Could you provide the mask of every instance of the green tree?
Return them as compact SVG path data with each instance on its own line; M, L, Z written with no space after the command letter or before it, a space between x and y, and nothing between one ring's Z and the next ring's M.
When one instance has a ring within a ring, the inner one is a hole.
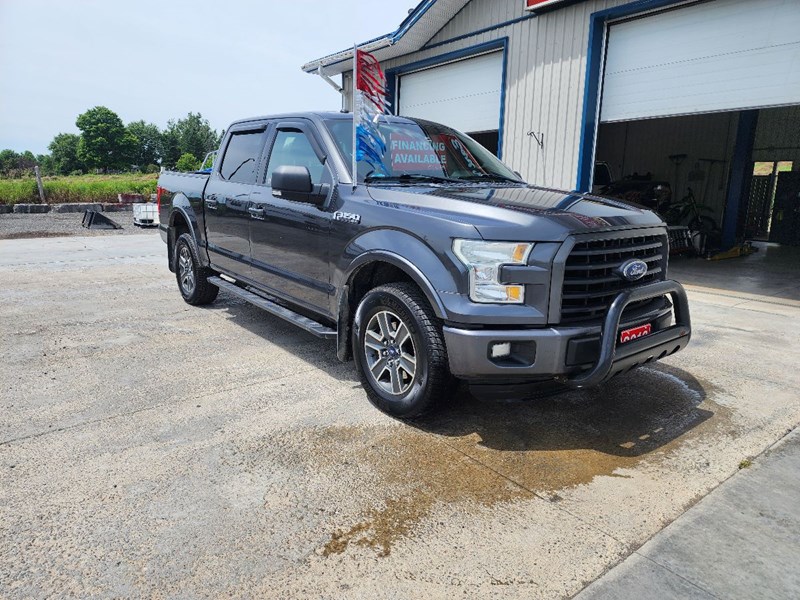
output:
M136 139L127 131L118 115L106 107L97 106L78 116L76 124L81 133L81 137L78 147L77 157L90 168L115 169L129 167Z
M32 171L37 162L37 157L30 151L26 151L19 153L9 149L0 151L0 174L9 177L20 177Z
M128 124L127 131L137 140L130 158L133 164L143 168L148 165L159 162L161 158L162 135L157 125L140 120Z
M32 152L28 150L29 151L25 151L19 155L17 168L24 170L32 170L37 163L36 157L34 156Z
M48 154L40 154L36 156L36 161L40 168L40 173L43 175L54 175L56 174L54 162L52 156Z
M167 128L162 135L162 162L167 166L175 164L183 154L188 153L201 158L207 153L218 148L220 140L219 134L212 129L207 119L204 119L200 113L193 113L189 112L186 118L177 121L169 120Z
M18 158L18 154L14 151L10 149L5 149L0 152L0 173L7 176L16 166Z
M191 153L185 153L181 155L176 164L176 169L179 171L194 171L198 169L199 165L199 159Z
M82 162L78 157L78 148L80 140L80 136L75 134L65 133L60 133L54 137L48 147L51 153L53 168L57 174L66 175L75 171L84 170L84 166Z
M174 167L181 156L180 142L179 133L173 121L169 121L166 129L162 132L160 149L161 161L161 165L169 167Z

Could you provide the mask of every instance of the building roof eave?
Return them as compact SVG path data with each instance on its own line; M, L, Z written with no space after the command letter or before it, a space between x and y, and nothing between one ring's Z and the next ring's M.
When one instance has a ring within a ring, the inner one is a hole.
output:
M372 53L381 61L419 50L426 43L467 4L469 0L422 0L400 25L396 31L356 45L359 49ZM326 75L336 75L350 70L353 53L352 47L309 62L300 67L307 73L317 73L321 67Z

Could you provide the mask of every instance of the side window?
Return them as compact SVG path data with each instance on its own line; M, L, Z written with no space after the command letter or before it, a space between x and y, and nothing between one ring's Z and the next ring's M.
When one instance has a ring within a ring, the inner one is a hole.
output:
M223 178L232 182L247 183L255 183L256 179L257 164L264 139L264 132L246 132L248 133L233 134L227 146L220 168L220 173Z
M265 183L271 186L272 174L278 166L306 166L311 174L312 183L317 184L322 183L324 175L324 166L318 158L310 142L305 134L298 130L278 130L272 150L266 174Z

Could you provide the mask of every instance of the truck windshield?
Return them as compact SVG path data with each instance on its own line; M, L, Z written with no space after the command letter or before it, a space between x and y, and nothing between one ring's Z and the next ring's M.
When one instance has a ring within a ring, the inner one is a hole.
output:
M468 136L450 128L432 122L416 120L405 122L389 120L378 122L378 130L382 137L378 150L373 156L361 158L358 163L358 181L369 183L404 183L501 182L524 183L518 176L501 162L490 152ZM352 121L341 119L327 119L326 124L348 166L352 165L353 132Z

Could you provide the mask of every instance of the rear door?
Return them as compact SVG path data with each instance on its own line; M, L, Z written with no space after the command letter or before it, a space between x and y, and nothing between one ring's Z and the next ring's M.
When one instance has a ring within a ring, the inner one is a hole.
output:
M331 224L331 215L327 208L327 201L324 206L288 200L273 195L271 187L271 175L278 166L291 165L308 167L314 184L328 184L332 191L333 179L329 167L324 164L323 147L315 135L314 128L309 121L299 120L276 122L267 145L271 150L251 196L250 235L253 279L278 295L323 315L330 316L329 297L334 290L330 283L329 254L329 236Z
M229 135L222 157L208 183L204 196L208 251L211 263L216 267L248 278L251 274L249 264L250 254L249 221L250 196L252 192L266 139L266 123L236 127Z

